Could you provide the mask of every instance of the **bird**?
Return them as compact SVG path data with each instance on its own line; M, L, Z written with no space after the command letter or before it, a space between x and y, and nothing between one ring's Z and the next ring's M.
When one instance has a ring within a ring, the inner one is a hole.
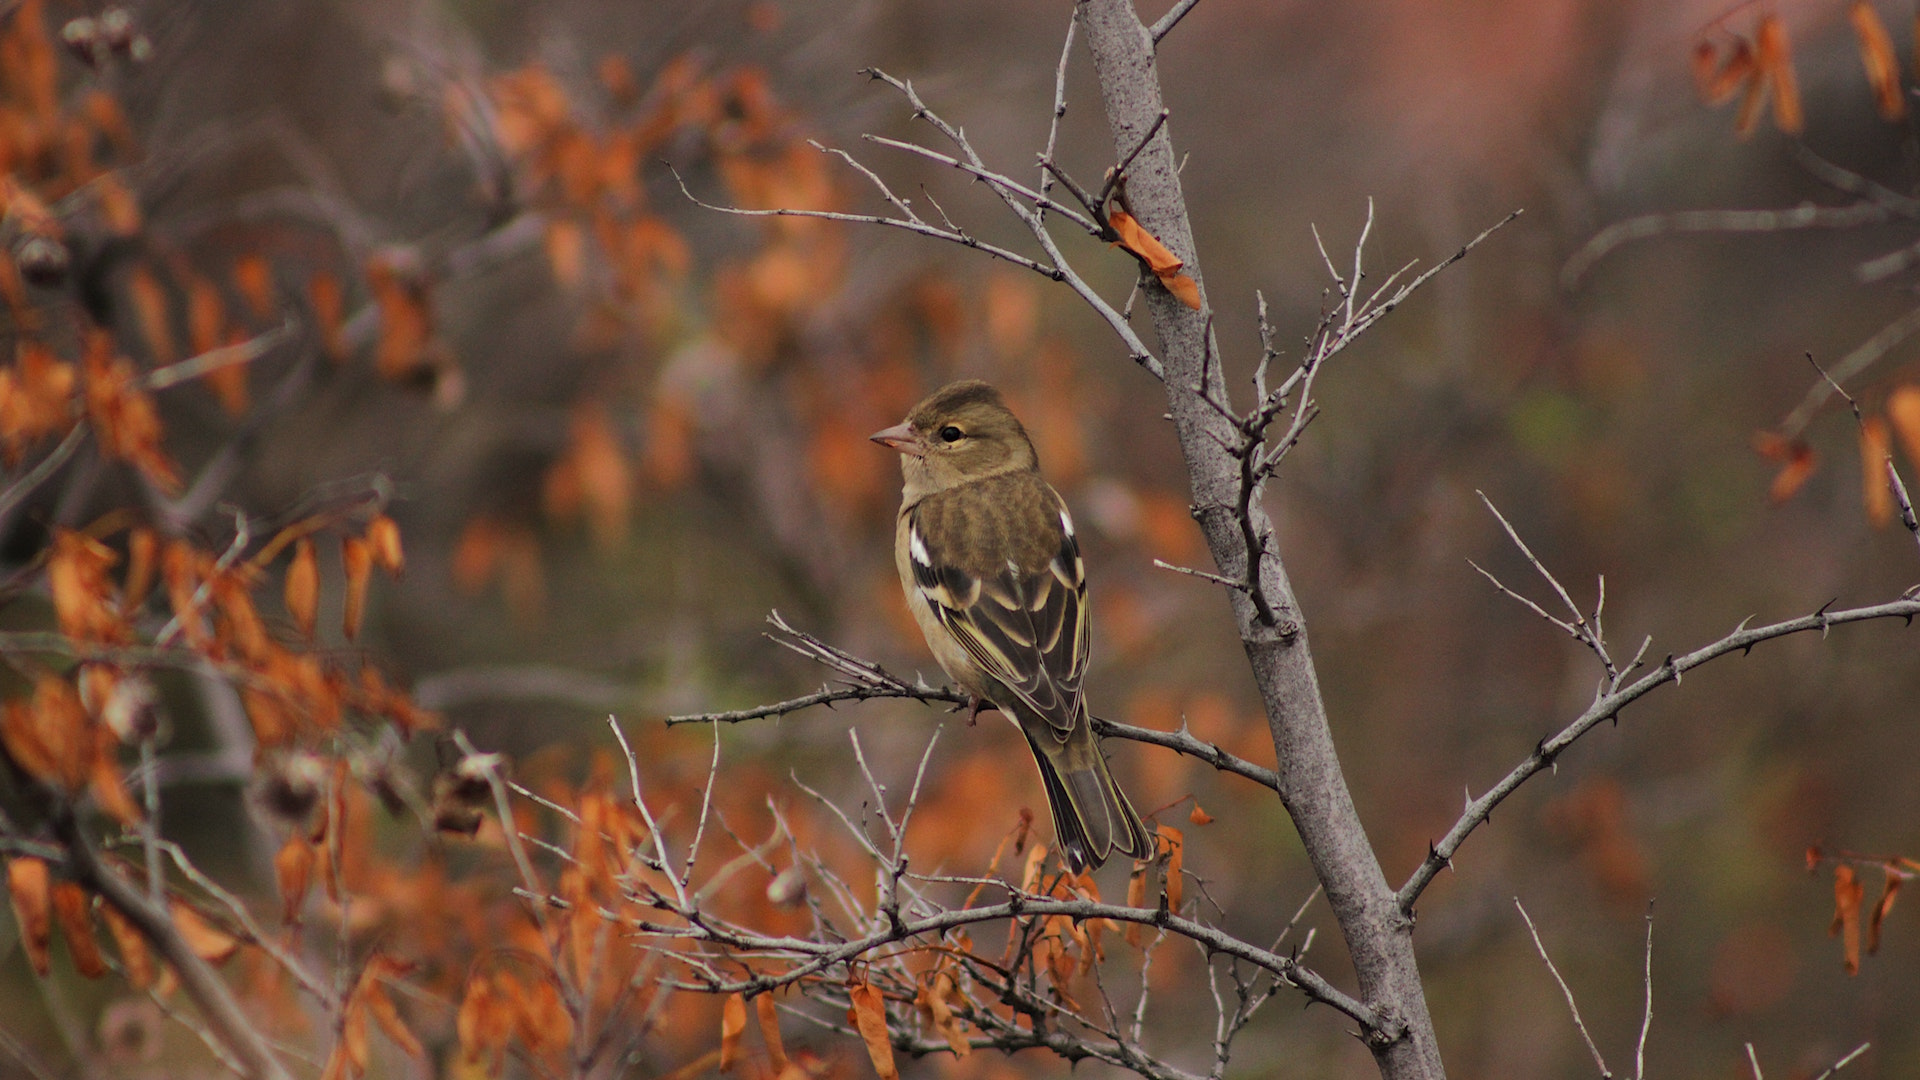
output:
M913 407L904 421L869 438L902 454L904 487L896 528L895 561L910 609L938 663L972 699L973 716L991 706L1014 722L1031 748L1047 798L1060 848L1074 874L1099 866L1115 853L1144 861L1154 850L1152 837L1112 774L1092 728L1083 689L1091 639L1085 567L1065 501L1041 475L1034 443L996 389L983 381L965 380L944 386Z

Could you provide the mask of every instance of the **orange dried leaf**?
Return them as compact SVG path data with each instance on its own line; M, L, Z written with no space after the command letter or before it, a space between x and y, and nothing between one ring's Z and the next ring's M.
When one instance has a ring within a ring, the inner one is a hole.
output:
M931 1023L946 1041L957 1059L965 1059L971 1052L972 1048L959 1018L954 1015L950 999L957 990L952 976L944 970L934 976L931 985L922 990L926 1013Z
M1885 868L1885 882L1883 892L1871 914L1869 924L1867 950L1868 955L1876 954L1880 946L1883 921L1894 905L1896 897L1907 875L1896 862L1889 862Z
M342 630L349 641L356 639L361 628L372 565L372 549L364 538L348 537L343 540L342 553L345 576L345 600Z
M746 1026L746 1011L742 993L733 993L726 998L723 1006L721 1028L720 1057L718 1067L721 1071L729 1071L738 1060L740 1048Z
M315 546L310 538L302 538L296 543L294 554L285 573L284 588L284 601L289 614L302 634L311 640L315 632L319 594L319 576Z
M1849 19L1858 40L1862 63L1880 115L1888 121L1901 119L1905 112L1905 96L1902 91L1898 60L1890 35L1871 4L1864 0L1856 0L1849 10Z
M151 355L157 364L164 365L174 362L178 358L166 294L148 267L140 265L134 268L127 278L128 293Z
M14 915L21 939L22 947L35 973L43 977L49 974L51 961L52 905L50 872L46 860L30 857L17 857L8 863L8 887Z
M1887 417L1894 434L1898 438L1903 452L1912 466L1920 467L1920 385L1906 384L1895 388L1889 396L1886 405Z
M775 998L771 993L763 993L754 999L759 1028L769 1056L769 1066L776 1078L788 1070L790 1063L785 1052L781 1035Z
M1755 48L1758 65L1772 86L1773 115L1776 127L1783 133L1797 135L1804 129L1804 118L1790 46L1783 21L1778 16L1769 14L1761 19L1756 34Z
M1146 902L1146 874L1148 863L1142 862L1135 864L1129 879L1126 903L1128 907L1137 908L1144 907ZM1138 922L1128 922L1125 927L1124 936L1129 945L1138 948L1141 944L1143 936L1143 927Z
M579 222L566 218L553 218L548 221L544 239L544 247L554 279L565 289L576 289L582 280L585 248L585 234Z
M224 963L238 950L240 943L238 939L215 926L190 905L176 899L171 906L174 925L192 952L201 959L216 965Z
M367 280L381 318L381 327L375 357L376 371L386 379L398 381L410 378L425 361L432 325L425 284L415 274L403 274L405 258L397 256L375 257L367 266Z
M1196 801L1190 811L1189 818L1190 822L1198 827L1210 824L1215 820L1213 816L1207 813Z
M181 486L177 471L160 446L163 430L157 411L130 362L112 355L112 342L98 333L89 340L85 364L87 410L105 455L131 464L165 492L175 494Z
M1843 862L1835 865L1834 882L1835 912L1829 931L1830 936L1841 936L1843 941L1843 962L1848 975L1857 975L1860 962L1860 931L1859 908L1864 895L1864 884L1859 881L1851 865Z
M1789 439L1772 432L1761 432L1755 436L1754 446L1761 455L1781 466L1770 487L1769 496L1774 503L1782 503L1792 498L1815 470L1816 461L1813 449L1802 439Z
M271 268L262 256L249 253L236 260L233 269L233 276L236 287L257 318L266 319L273 314L275 307L275 290Z
M1172 294L1193 310L1200 310L1201 302L1197 282L1183 272L1158 275L1160 282Z
M142 605L153 583L158 551L158 538L149 528L137 527L128 535L128 566L123 589L122 614L130 614Z
M389 960L383 964L370 963L362 982L361 994L367 1012L384 1033L404 1052L416 1058L425 1056L425 1047L407 1025L389 996L382 979L390 973L398 974L399 969ZM388 958L375 957L376 962Z
M1893 498L1885 469L1890 453L1890 437L1888 425L1880 416L1867 416L1860 423L1860 442L1863 471L1863 496L1866 515L1870 523L1877 528L1885 527L1893 520L1894 510Z
M289 837L274 857L275 878L282 901L282 923L289 926L298 925L301 920L301 912L310 885L314 863L313 847L303 837L296 833Z
M331 360L338 362L346 359L346 350L342 330L344 319L344 302L340 283L333 274L325 270L319 270L312 275L308 283L308 299L316 324L322 350Z
M1167 860L1165 866L1164 891L1169 910L1177 912L1181 909L1184 894L1183 859L1184 838L1181 832L1173 827L1163 825L1156 827L1159 836L1166 846Z
M227 337L228 323L225 303L217 286L207 279L196 275L188 279L186 287L189 345L195 354L202 354L219 347Z
M97 746L89 777L88 789L97 807L121 825L131 827L137 825L142 818L142 811L126 792L121 772L113 756L113 747L116 741L116 735L106 727L96 729L95 739Z
M1185 264L1126 211L1116 209L1109 212L1108 223L1118 238L1115 242L1143 261L1149 270L1158 276L1179 271Z
M154 964L143 936L114 906L108 904L101 907L101 915L120 954L122 968L131 989L143 991L153 984L155 977Z
M365 537L370 548L374 564L393 578L397 578L403 573L405 560L400 530L395 522L385 514L375 516L367 525Z
M869 984L863 983L847 988L855 1025L861 1036L876 1072L881 1080L897 1080L898 1074L888 1030L884 999L879 991Z
M106 973L107 967L99 948L91 916L91 899L78 883L64 881L54 884L52 891L53 908L77 972L90 980Z

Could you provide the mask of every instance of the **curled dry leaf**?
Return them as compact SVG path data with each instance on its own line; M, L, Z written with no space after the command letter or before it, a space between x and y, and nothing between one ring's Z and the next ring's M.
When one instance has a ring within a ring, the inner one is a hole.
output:
M1864 0L1855 0L1849 11L1849 20L1857 37L1863 66L1880 115L1890 121L1901 119L1905 113L1905 96L1902 90L1897 56L1890 35L1871 4Z
M1216 819L1208 813L1195 801L1189 814L1189 821L1196 826L1202 826L1210 824Z
M1834 880L1835 912L1829 930L1830 936L1841 936L1843 943L1843 962L1848 975L1857 975L1860 962L1860 905L1864 895L1864 884L1859 881L1852 866L1843 862L1835 865Z
M1135 908L1145 907L1146 902L1147 872L1151 862L1142 861L1135 864L1129 879L1126 905ZM1143 926L1139 923L1130 921L1126 924L1123 936L1129 945L1139 949L1143 939Z
M1868 416L1863 419L1859 427L1863 478L1863 497L1866 516L1875 528L1884 528L1894 519L1894 509L1892 491L1886 479L1885 466L1890 454L1890 437L1888 425L1880 416Z
M296 832L288 838L273 858L276 883L282 902L282 924L296 927L301 921L301 913L310 884L314 865L314 855L312 847L305 838Z
M1183 272L1183 262L1125 210L1109 211L1107 222L1119 238L1116 243L1137 257L1165 288L1189 307L1199 311L1201 307L1197 283Z
M346 537L342 543L342 556L345 575L345 599L343 617L343 634L350 642L357 638L363 622L365 605L373 559L371 545L362 537Z
M144 937L118 909L109 904L101 907L101 915L120 955L122 969L131 988L138 991L144 991L155 983L156 971Z
M369 521L365 533L365 538L370 549L374 565L393 578L398 578L404 571L405 559L399 526L386 514L379 514Z
M201 959L216 965L225 963L238 950L240 943L236 937L216 927L190 905L176 899L172 904L172 914L174 925L190 950Z
M1183 857L1184 839L1181 831L1169 826L1162 825L1157 828L1158 835L1164 846L1166 856L1164 890L1169 910L1177 912L1182 908L1184 883L1183 878Z
M54 884L52 891L53 909L77 972L90 979L101 977L108 970L97 941L91 915L91 898L79 884L67 880Z
M1777 15L1768 14L1761 19L1755 36L1755 49L1757 62L1766 79L1771 84L1774 122L1776 127L1785 134L1796 135L1804 129L1804 115L1789 43L1784 23Z
M1769 489L1769 498L1777 504L1791 499L1811 476L1816 466L1816 459L1811 446L1801 439L1789 439L1776 433L1763 431L1754 436L1754 448L1766 459L1781 466Z
M46 860L32 857L17 857L7 864L8 888L15 920L18 927L23 950L36 974L44 977L49 974L51 961L52 905L50 872Z
M1920 467L1920 386L1908 384L1898 387L1891 392L1886 403L1886 413L1888 421L1910 465Z
M848 994L854 1023L861 1036L877 1075L882 1080L898 1080L898 1072L888 1031L884 998L879 991L866 982L848 986Z
M780 1030L776 1001L771 993L764 993L755 998L755 1007L759 1028L769 1056L769 1067L776 1078L785 1073L792 1066L785 1052Z
M315 546L311 538L302 538L296 542L293 556L285 573L284 588L284 602L289 614L303 636L311 639L315 633L319 592L319 576Z
M1885 882L1882 894L1871 913L1868 932L1867 953L1872 955L1877 953L1880 945L1883 921L1891 910L1901 886L1908 875L1897 860L1888 862L1885 867Z
M739 1058L740 1049L746 1026L746 1010L743 995L736 992L726 997L722 1011L719 1067L720 1071L730 1071Z

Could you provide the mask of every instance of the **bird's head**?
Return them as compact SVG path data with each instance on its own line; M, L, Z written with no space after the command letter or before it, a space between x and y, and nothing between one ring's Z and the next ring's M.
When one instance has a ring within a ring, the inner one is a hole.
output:
M909 498L992 476L1037 468L1037 455L1023 426L1005 404L998 391L985 382L970 380L947 384L914 407L903 423L873 434L870 440L901 452Z

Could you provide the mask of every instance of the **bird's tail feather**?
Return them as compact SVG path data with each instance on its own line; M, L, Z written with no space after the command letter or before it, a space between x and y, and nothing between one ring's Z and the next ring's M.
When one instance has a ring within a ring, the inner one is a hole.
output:
M1108 768L1096 745L1092 750L1089 767L1062 769L1030 735L1029 738L1048 799L1058 841L1075 873L1090 867L1097 868L1116 852L1134 859L1149 858L1154 846L1150 834Z

